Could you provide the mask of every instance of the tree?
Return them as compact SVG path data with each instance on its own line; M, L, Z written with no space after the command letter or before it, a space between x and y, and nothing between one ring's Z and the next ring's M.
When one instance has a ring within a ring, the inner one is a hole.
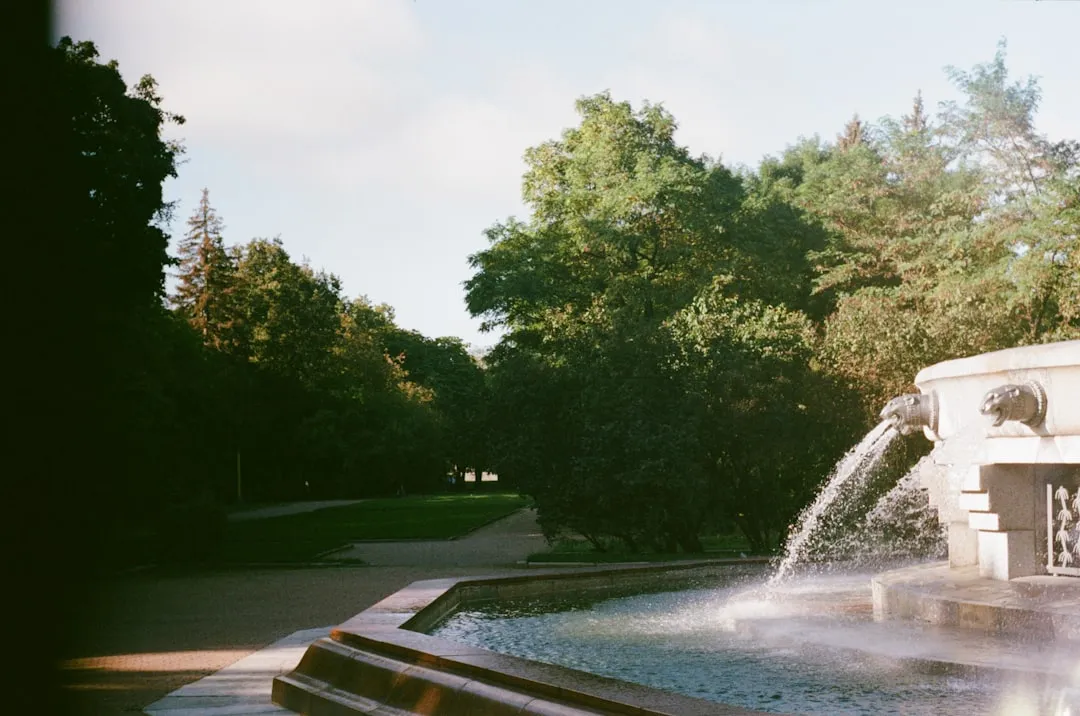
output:
M834 154L805 173L795 200L830 232L826 250L812 256L818 265L817 290L834 295L835 311L827 318L822 357L831 370L856 384L866 400L866 413L873 414L891 395L910 389L910 382L920 367L951 358L1075 334L1069 266L1076 249L1075 213L1070 213L1070 179L1076 173L1076 156L1065 143L1054 145L1034 130L1034 115L1040 95L1035 79L1010 83L1002 43L993 61L968 72L950 68L948 73L964 97L962 102L945 102L936 121L926 115L921 96L915 98L911 113L898 120L885 119L860 164L849 158L855 150Z
M1034 117L1042 96L1037 79L1031 77L1010 84L1006 62L1006 41L1001 39L992 62L977 65L969 72L951 66L946 70L949 77L966 98L963 104L952 101L943 104L943 114L948 138L962 155L986 168L992 198L999 204L1013 203L1018 207L1030 208L1030 200L1041 193L1045 182L1052 172L1049 143L1034 130Z
M116 62L98 63L98 51L92 42L75 42L64 36L55 48L57 95L63 97L70 119L68 145L73 153L71 171L65 183L74 194L63 197L72 225L77 225L86 249L80 253L88 276L116 275L118 279L98 285L97 307L113 316L135 307L145 308L164 293L164 267L171 262L167 255L168 238L161 225L170 215L171 205L163 200L162 183L168 177L175 177L177 161L183 151L179 144L162 139L162 131L168 123L183 124L185 118L162 109L155 80L146 74L129 90L122 79Z
M626 103L617 103L604 93L578 101L581 126L565 132L561 141L548 142L527 151L523 195L534 216L528 225L513 220L493 226L488 232L492 247L470 258L476 273L467 283L468 305L473 314L487 318L489 325L507 325L525 333L550 311L577 315L595 309L594 302L602 296L606 310L658 322L667 311L692 296L692 285L712 275L736 249L723 231L740 202L741 188L737 179L723 167L692 157L672 140L676 122L662 107L649 105L636 112Z
M245 344L239 314L239 302L236 268L224 245L222 234L225 225L209 203L208 190L204 189L199 205L188 221L189 230L179 245L179 283L172 302L200 335L207 346L228 353L235 353Z
M739 322L748 318L735 309L744 301L772 322L775 316L800 316L809 299L811 274L805 251L821 242L822 234L765 182L748 186L716 161L691 155L673 141L674 119L660 107L647 104L638 111L603 94L579 100L580 125L528 152L523 195L532 212L528 223L511 219L488 230L491 247L470 259L476 272L467 284L469 310L510 331L488 357L492 384L495 468L535 498L546 535L571 528L602 548L613 538L632 548L701 551L700 531L728 516L761 515L764 491L724 489L745 465L732 458L757 425L749 416L778 423L795 393L766 398L767 351L735 350L735 331L691 339L692 330L674 330L690 306L708 290L712 308ZM718 437L709 434L725 410L711 411L709 389L731 384L745 389L743 422L736 420ZM713 349L731 357L733 362L705 370L696 356ZM739 525L762 545L773 523L756 528L746 519ZM763 450L776 449L770 434L756 444ZM775 482L764 470L757 475L764 485Z
M95 45L63 37L51 53L51 88L66 123L64 135L56 140L65 152L65 164L55 170L60 180L55 201L69 235L78 239L78 251L56 252L55 260L78 265L61 272L74 278L66 290L79 299L79 319L70 325L71 338L79 345L78 360L69 360L64 372L52 377L64 385L65 400L78 407L69 424L57 425L56 432L72 452L82 455L86 470L107 476L102 481L80 481L72 487L79 510L69 518L86 529L83 544L93 545L93 536L102 532L90 523L103 524L130 514L129 506L139 500L126 487L139 484L148 466L158 464L160 456L138 461L147 432L141 416L155 390L153 347L145 342L160 330L168 238L163 228L172 208L162 197L162 181L174 175L182 147L161 137L168 123L183 124L183 118L163 110L155 81L147 74L129 89L123 81L116 62L99 63Z
M842 152L867 143L866 128L856 113L851 120L846 124L843 132L838 136L836 144L838 151Z
M720 282L706 288L668 324L676 349L672 360L685 391L700 412L699 427L703 463L708 474L707 488L695 498L710 505L739 527L755 549L766 550L784 533L785 527L836 459L858 434L862 423L851 394L812 368L816 344L813 326L805 314L782 307L726 295Z
M458 479L463 480L465 471L471 469L479 476L487 467L485 424L488 393L484 374L479 364L469 353L464 343L459 338L447 337L429 339L416 332L398 329L385 336L389 355L398 357L410 380L431 391L433 409L437 415L440 435L438 449L446 463L446 470L455 469Z
M310 386L320 385L331 377L333 351L339 340L342 302L340 280L335 276L293 263L280 240L255 239L242 248L238 260L237 275L242 318L247 328L248 343L244 353L262 367L281 376L291 376Z
M29 646L19 659L17 681L25 674L36 685L49 678L62 655L56 650L74 631L72 601L56 595L84 594L89 585L81 579L111 560L116 545L109 540L117 522L130 519L142 496L124 491L132 483L147 488L147 463L137 457L147 435L138 419L141 408L156 409L143 378L153 365L143 342L160 326L167 236L162 227L170 206L162 199L162 181L175 174L181 147L161 137L168 124L183 120L165 111L152 77L146 76L128 88L115 62L102 63L93 44L65 38L46 48L39 35L31 41L30 65L20 65L19 82L33 88L33 96L11 100L45 140L34 147L35 169L19 181L20 188L41 186L47 192L39 206L21 199L15 203L35 211L30 224L8 219L30 233L20 242L29 253L12 261L28 279L17 312L28 330L15 329L11 352L24 369L15 372L30 399L12 406L23 433L14 435L13 443L27 448L25 458L3 476L5 504L16 506L4 520L3 541L15 549L7 570L23 584L15 599L20 614L14 638ZM65 712L48 689L26 688L37 708L52 713ZM11 134L24 144L35 135ZM35 631L23 639L23 623ZM23 710L18 695L12 709Z

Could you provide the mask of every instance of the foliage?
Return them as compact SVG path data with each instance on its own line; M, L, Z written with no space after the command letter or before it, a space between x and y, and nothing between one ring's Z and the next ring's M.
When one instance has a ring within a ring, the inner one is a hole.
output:
M818 291L834 293L836 308L826 320L822 359L831 370L853 382L863 397L867 414L893 395L908 389L917 369L942 360L1024 344L1080 336L1073 313L1075 265L1078 238L1075 205L1076 150L1072 142L1052 143L1034 131L1034 115L1040 96L1036 80L1009 83L1002 42L993 61L967 72L949 68L949 74L964 98L962 102L946 102L935 121L926 115L920 95L902 121L884 120L877 137L854 148L833 148L802 174L793 194L797 203L829 231L828 249L816 255L819 268Z
M72 501L86 507L81 527L120 541L125 530L157 530L164 558L199 558L218 548L221 504L257 500L382 496L444 490L448 475L490 471L534 498L545 535L578 534L597 549L701 552L701 535L740 531L754 550L771 549L834 461L871 422L885 400L908 389L917 369L942 360L1017 345L1080 337L1080 143L1049 140L1034 129L1040 93L1036 80L1010 81L1003 43L991 63L948 72L960 95L931 116L918 94L907 114L873 123L854 117L831 142L807 138L739 174L676 143L676 120L659 104L632 106L603 93L578 100L579 125L527 151L523 195L529 215L492 224L465 287L469 312L506 335L481 361L456 337L429 338L396 325L391 307L347 296L337 276L293 260L280 238L227 243L225 224L204 190L174 259L166 254L172 206L161 195L184 149L163 137L164 127L185 121L164 109L151 76L127 88L115 62L101 64L93 44L62 39L49 55L66 131L57 143L66 160L57 199L65 230L81 242L80 251L57 258L77 265L79 316L69 341L81 354L64 379L80 417L62 428L70 447L107 478L78 484ZM163 305L165 268L176 265L178 282L169 310ZM910 446L888 469L892 478L919 456Z
M92 554L95 534L115 545L130 544L132 534L156 533L157 559L200 559L220 546L220 505L237 501L366 496L441 489L451 466L481 464L483 440L475 434L483 411L483 374L459 341L412 336L405 343L388 307L345 297L337 276L294 262L279 239L227 244L225 224L205 189L173 259L166 254L172 206L162 199L162 182L175 174L182 147L161 136L167 123L183 124L183 118L163 110L155 81L147 75L129 90L114 62L101 64L93 44L64 38L51 52L67 135L58 142L67 162L60 210L70 233L82 240L78 283L80 351L69 399L78 404L82 419L73 435L90 471L107 477L77 483L78 520ZM178 282L168 310L163 305L165 268L176 265Z
M491 247L471 258L477 272L467 284L469 310L510 331L490 357L497 468L537 500L541 524L550 538L569 528L599 547L611 536L631 547L700 552L699 532L710 522L735 519L751 539L761 544L799 502L770 507L748 494L765 489L763 456L808 453L798 434L732 427L783 425L798 392L769 389L782 363L795 383L809 382L810 322L800 310L811 302L808 249L819 244L823 234L765 188L750 189L716 161L693 157L674 142L674 120L660 107L647 105L639 111L600 95L579 100L580 126L528 152L523 196L533 212L528 224L512 219L488 230ZM805 474L793 469L791 480L805 479Z
M892 396L908 390L918 369L943 360L1012 346L1078 337L1078 144L1048 141L1033 129L1040 94L1036 80L1010 81L1002 43L993 61L968 71L947 70L962 97L931 117L919 93L905 116L872 124L854 117L832 143L809 138L737 177L709 157L695 157L674 142L675 121L661 106L648 104L637 110L604 94L579 99L580 124L528 152L522 194L531 215L498 223L486 232L491 246L470 258L475 272L467 284L468 309L507 334L489 357L495 466L536 499L543 528L551 539L568 529L603 550L615 539L630 548L700 550L696 535L712 524L737 525L755 548L763 548L809 498L827 469ZM918 450L906 450L887 471L894 478L918 458Z
M101 284L94 303L115 318L134 305L147 306L151 299L163 294L168 239L159 222L168 217L172 206L163 200L161 185L167 177L174 177L182 147L161 137L164 126L170 123L183 124L185 118L163 110L154 79L145 75L130 89L125 85L116 62L97 63L98 53L92 42L75 42L64 36L53 51L58 64L55 93L63 98L70 123L65 149L72 154L72 174L64 179L74 195L63 197L70 222L80 228L79 233L88 243L81 255L86 264L83 270L90 275L117 275L124 279Z
M538 564L590 563L601 564L648 562L662 562L692 559L710 559L737 558L754 553L754 549L742 535L737 534L705 535L701 537L703 553L630 551L615 540L604 541L604 551L597 551L593 545L582 539L560 538L547 550L530 554L526 558L529 563Z
M239 313L236 266L226 250L222 234L225 225L209 202L209 191L204 189L198 208L188 221L189 231L179 244L179 284L172 302L209 347L227 353L236 353L246 341L242 331L246 327Z
M56 437L51 452L79 456L80 478L59 489L70 465L43 476L46 492L72 509L52 515L79 536L72 561L79 570L92 564L119 524L134 513L154 505L178 471L170 457L177 436L171 399L181 388L165 379L171 356L189 349L159 306L163 294L168 238L162 226L172 208L162 197L162 181L175 175L182 147L161 137L166 125L184 120L164 110L153 79L147 75L129 89L114 62L100 63L95 45L64 38L49 51L46 89L63 124L53 146L58 164L50 168L56 228L76 248L51 251L57 274L71 280L51 291L66 291L68 305L77 307L64 332L61 370L46 377L62 405L53 404L50 432Z

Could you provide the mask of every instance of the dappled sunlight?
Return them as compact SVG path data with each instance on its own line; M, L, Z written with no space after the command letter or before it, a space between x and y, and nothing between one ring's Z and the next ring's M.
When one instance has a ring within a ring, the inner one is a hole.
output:
M413 708L416 713L421 714L436 714L440 703L443 689L436 686L429 686L424 691L419 698Z
M93 682L91 683L70 683L64 684L63 688L73 691L91 691L95 692L104 691L130 691L146 687L144 682L126 683L104 682Z
M217 649L207 650L138 653L71 659L61 662L60 667L64 671L145 672L177 672L181 671L200 672L215 671L239 660L251 653L250 650Z

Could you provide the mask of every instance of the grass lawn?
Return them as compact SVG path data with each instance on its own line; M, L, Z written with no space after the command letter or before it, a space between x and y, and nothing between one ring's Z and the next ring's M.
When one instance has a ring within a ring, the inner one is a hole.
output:
M485 493L461 494L374 499L351 505L286 516L228 523L221 559L227 562L307 562L319 554L354 541L372 540L443 539L460 536L490 521L505 516L526 505L528 501L515 494Z
M702 536L701 541L705 549L705 553L696 553L630 552L620 548L602 552L596 551L592 545L583 539L561 539L548 550L531 554L527 558L529 562L550 562L554 563L575 562L606 563L639 562L659 562L727 557L737 557L742 554L753 555L748 543L742 535L718 535L714 536Z

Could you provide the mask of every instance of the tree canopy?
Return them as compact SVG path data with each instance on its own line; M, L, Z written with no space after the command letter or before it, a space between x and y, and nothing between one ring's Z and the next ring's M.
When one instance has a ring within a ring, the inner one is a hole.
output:
M397 326L392 308L346 293L337 275L292 259L283 238L233 237L205 189L171 258L166 234L174 207L163 199L162 183L176 174L183 147L165 138L164 127L185 121L165 108L152 77L126 87L115 62L101 63L93 43L64 39L50 52L65 116L66 186L58 196L73 235L78 235L83 361L71 377L89 428L81 443L110 476L83 490L108 523L158 530L161 549L175 557L211 549L224 505L238 501L358 496L442 489L448 476L490 470L534 498L546 533L575 530L602 549L616 540L632 548L701 550L701 534L738 528L759 549L773 545L832 464L921 367L950 357L1080 336L1080 143L1049 140L1034 128L1041 91L1035 79L1011 80L1002 43L992 61L967 70L947 69L958 96L932 112L917 92L907 113L871 122L856 115L829 141L805 137L752 170L732 171L716 158L695 155L678 143L676 119L660 104L632 105L603 92L577 101L578 124L527 151L522 195L529 215L493 223L465 286L468 311L505 335L482 361L456 337L431 338ZM174 268L177 287L166 297L164 277ZM197 531L205 541L177 547Z
M832 142L804 138L753 170L734 174L713 158L694 156L675 141L676 120L661 106L647 103L637 109L604 93L578 100L579 125L528 151L522 193L530 216L497 222L487 232L489 247L473 255L467 298L470 312L507 332L490 356L495 466L535 498L547 533L575 530L601 547L611 538L634 547L700 549L695 536L719 522L738 525L756 547L777 537L835 460L871 422L885 400L907 389L919 368L946 359L1023 344L1077 337L1078 144L1050 141L1035 131L1034 116L1040 96L1037 81L1009 79L1003 42L993 60L969 70L946 70L961 96L931 117L919 92L907 114L870 123L854 116Z
M109 555L127 550L150 551L141 558L181 559L211 556L223 522L222 506L237 502L369 495L438 490L453 470L484 469L482 443L475 435L483 419L485 383L479 365L455 338L430 339L397 327L391 308L344 295L337 276L292 260L281 238L230 241L226 224L205 189L171 258L167 230L174 206L163 199L162 182L176 173L183 147L164 138L165 125L183 123L183 118L164 110L154 79L147 75L129 89L114 62L102 63L93 44L64 38L50 51L68 134L61 145L68 166L61 203L68 227L80 239L79 328L85 336L70 395L79 399L81 422L72 427L89 465L101 467L102 479L77 483L88 551ZM176 288L165 297L165 275L175 269ZM94 534L109 544L99 551Z

